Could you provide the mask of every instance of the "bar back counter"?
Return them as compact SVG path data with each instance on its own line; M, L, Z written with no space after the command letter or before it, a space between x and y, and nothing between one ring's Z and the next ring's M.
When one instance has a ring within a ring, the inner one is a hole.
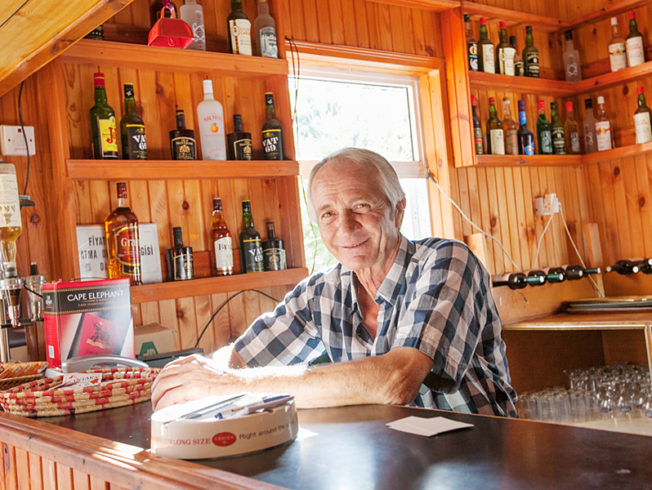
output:
M151 403L143 403L133 406L79 415L34 420L0 413L4 488L84 488L269 488L273 486L305 489L394 488L649 488L652 481L652 438L648 437L522 420L472 415L394 406L359 406L299 411L300 431L296 441L258 453L239 457L189 462L154 456L149 452ZM428 438L390 430L385 423L411 415L426 417L441 416L473 424L472 428L455 431Z

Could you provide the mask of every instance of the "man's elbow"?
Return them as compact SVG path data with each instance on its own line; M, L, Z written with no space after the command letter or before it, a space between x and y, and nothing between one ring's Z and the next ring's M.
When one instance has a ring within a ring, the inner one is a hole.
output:
M419 352L415 352L400 363L394 365L390 373L386 378L385 387L385 404L404 405L413 402L419 393L419 389L422 383L432 366L432 361L423 354Z

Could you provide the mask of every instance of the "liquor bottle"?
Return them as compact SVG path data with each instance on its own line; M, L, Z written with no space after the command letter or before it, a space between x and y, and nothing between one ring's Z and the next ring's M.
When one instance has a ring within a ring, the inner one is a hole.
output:
M266 0L258 0L258 14L253 23L253 36L255 48L255 54L258 56L274 58L278 58L278 53L276 27L275 21L269 13L269 5Z
M94 73L94 96L95 104L90 110L90 123L92 138L93 159L118 159L117 129L116 124L115 112L108 104L106 95L104 74L100 72Z
M213 88L211 80L203 80L204 100L197 105L197 112L202 155L203 160L226 160L226 144L224 126L224 118L222 104L213 98Z
M566 280L566 274L564 269L560 267L553 267L544 269L545 275L546 273L546 278L547 282L552 283L558 283L562 282Z
M522 289L529 285L539 285L543 283L541 277L529 277L524 274L519 272L520 273L511 273L492 277L492 286L497 287L506 286L513 290Z
M180 18L184 21L191 27L194 39L192 43L188 47L189 49L202 50L206 50L206 45L205 30L203 8L194 0L185 0L185 4L180 7Z
M534 279L538 280L538 282L534 282L529 285L535 286L539 286L542 285L546 283L546 275L544 271L540 270L532 270L527 274L528 278L532 278L533 281Z
M284 160L282 124L276 118L276 114L274 105L273 92L265 92L266 114L266 120L262 127L262 141L264 160Z
M484 153L483 146L483 142L482 125L479 117L477 113L477 100L475 95L471 95L473 125L474 143L474 147L476 155L481 155Z
M537 134L538 150L539 154L553 154L551 129L550 124L545 115L545 101L540 99L538 102Z
M611 127L609 118L607 115L604 105L604 98L598 95L597 99L598 109L595 126L596 136L596 146L598 151L603 151L612 149L614 147L613 138L613 133Z
M265 271L273 271L284 270L287 268L286 261L286 252L284 248L283 240L276 238L275 231L274 222L269 221L266 223L267 229L267 241L265 241L263 245L264 267Z
M234 122L234 132L227 135L227 156L229 160L252 160L252 149L251 134L243 131L242 119L240 114L234 114L233 118Z
M20 211L19 193L15 165L8 163L4 163L0 158L0 207L2 210L0 225L0 260L2 268L0 278L17 277L18 275L16 260L17 246L17 240L22 232L22 223Z
M524 76L524 66L523 59L519 53L516 47L516 36L510 36L510 43L514 51L514 76Z
M630 10L629 15L629 33L626 39L626 49L628 66L633 67L641 64L645 62L645 53L642 34L639 32L634 12Z
M525 76L538 78L540 76L539 55L537 48L534 45L532 30L532 26L526 26L526 46L523 51L522 57L524 62L524 72Z
M196 160L196 146L195 131L186 128L185 123L185 116L183 110L176 110L176 121L177 129L169 131L169 136L171 148L172 160Z
M550 105L551 109L551 129L552 145L554 154L562 155L566 153L566 148L564 130L564 126L559 120L556 103L553 101Z
M638 273L640 269L638 265L633 262L629 260L618 260L614 265L610 265L605 268L605 272L616 272L622 275L626 275Z
M579 128L578 124L574 117L573 102L567 100L566 105L566 117L564 125L565 141L567 152L571 154L579 154L581 150Z
M170 281L176 281L189 280L194 278L193 256L193 251L191 247L185 247L183 243L181 227L173 227L173 247L166 251L166 260L168 279Z
M587 276L593 274L599 274L603 271L600 270L602 269L598 267L590 268L592 267L588 267L584 269L584 275Z
M487 141L487 153L492 154L505 155L504 134L501 121L497 117L497 113L495 105L495 98L491 97L489 99L489 118L486 125L486 131L488 136Z
M511 112L511 103L509 99L505 97L502 102L503 104L503 117L502 124L505 142L505 153L509 155L518 155L518 142L517 123L512 119Z
M506 30L506 25L504 21L500 21L500 25L499 42L496 47L496 53L497 63L496 72L505 75L514 76L514 56L515 50L509 42Z
M636 143L639 144L648 142L652 140L651 113L650 109L646 106L646 100L643 91L643 86L639 86L637 89L638 99L638 107L634 114L634 121L636 137Z
M572 81L576 82L581 80L581 68L578 50L576 50L573 43L572 31L568 30L565 33L565 50L563 54L563 59L565 70L565 79L568 81Z
M227 18L227 26L229 49L232 54L252 55L251 34L251 24L246 14L242 9L242 0L231 0L231 12Z
M568 265L563 268L565 273L566 279L569 280L578 280L584 277L586 271L579 265Z
M242 268L244 273L257 272L262 272L264 269L264 263L261 236L255 229L251 212L251 205L249 200L242 201L242 230L240 234L240 239L242 258Z
M488 33L486 24L486 20L483 16L480 20L479 39L478 47L479 51L479 66L480 70L489 73L495 73L495 62L494 47L488 37Z
M518 142L518 148L519 154L530 155L535 155L535 150L534 135L531 130L527 126L527 116L525 108L525 101L521 99L518 101L519 117Z
M612 37L608 47L610 63L610 67L612 72L627 68L626 44L624 39L620 35L618 29L618 21L616 17L611 18Z
M637 264L641 272L645 274L652 274L652 258L648 258L644 259L637 260ZM629 259L633 261L636 259Z
M597 151L595 124L595 120L593 112L592 101L591 97L590 98L585 99L585 111L586 115L583 122L584 138L584 149L585 153L591 153Z
M175 4L170 0L156 0L151 4L150 9L150 25L154 25L160 18L161 14L161 10L165 7L167 7L164 13L164 18L170 18L172 14L172 10L176 14L178 11Z
M138 221L137 217L127 205L127 190L125 182L118 182L117 187L118 206L104 221L107 251L108 273L110 279L121 278L129 278L131 285L142 285L141 272L139 238Z
M479 71L478 50L478 44L473 35L470 18L470 14L464 14L465 29L467 49L467 55L469 71Z
M147 160L147 149L145 127L143 121L137 113L137 108L134 96L133 84L129 83L124 83L124 114L120 123L122 147L122 155L124 159L132 159Z
M220 276L233 275L234 262L232 245L232 235L229 230L223 215L221 198L213 198L213 206L211 232L211 239L213 244L215 264L214 274Z

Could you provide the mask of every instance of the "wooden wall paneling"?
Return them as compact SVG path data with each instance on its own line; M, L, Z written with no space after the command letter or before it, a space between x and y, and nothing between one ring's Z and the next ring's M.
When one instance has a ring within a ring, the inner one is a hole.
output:
M158 302L146 302L140 304L141 318L143 326L154 322L162 322L159 313L159 306Z
M293 6L298 3L303 8L304 34L305 39L316 40L320 39L320 24L322 9L317 9L317 0L305 0L302 2L293 2ZM292 28L292 38L300 38L298 29ZM300 10L295 10L290 14L293 18ZM359 2L353 2L354 6L365 5Z
M490 211L490 227L487 231L507 247L510 244L505 244L504 227L504 223L501 217L501 212L499 208L498 195L496 188L496 169L492 168L485 169L488 194L488 201L487 205ZM498 245L491 239L493 247L494 267L493 274L500 274L512 269L512 265L508 261L506 257Z
M229 318L230 338L233 339L237 338L244 330L248 324L246 323L245 312L246 304L244 300L244 293L238 295L238 297L233 299L229 302L229 306L228 310ZM227 293L228 299L238 293Z
M529 251L529 238L527 228L525 207L530 204L531 200L529 202L524 199L527 193L523 186L523 180L522 175L527 172L527 169L511 168L514 191L516 218L516 222L511 225L517 227L517 235L519 239L521 260L520 263L522 269L528 269L530 264Z
M131 307L132 321L134 326L144 325L142 320L140 304L134 304L132 303Z
M327 0L328 6L323 8L329 8L330 16L330 27L332 43L341 45L346 44L345 37L345 23L350 23L350 18L344 18L341 0Z
M649 232L649 226L652 221L652 206L650 190L650 184L652 176L647 165L647 155L639 155L635 157L636 173L636 180L638 188L638 197L636 200L640 210L641 216L641 224L643 232L644 256L647 257L652 256L652 233Z
M43 458L43 478L44 488L47 489L57 490L56 467L56 463L52 460L48 458L47 459Z
M105 481L99 478L92 476L90 478L90 490L109 490L109 484Z
M366 7L367 19L367 23L369 31L369 47L373 49L380 49L380 38L382 30L379 25L377 21L377 10L379 6L378 4L371 2L365 2Z
M532 190L532 185L531 181L532 169L528 167L521 172L523 199L524 222L525 228L523 231L526 249L522 254L524 267L531 269L533 264L534 256L536 252L536 246L537 238L535 230L535 226L534 207L533 203L534 197Z
M16 474L17 482L22 486L26 482L30 482L30 477L28 457L27 452L23 449L16 447L14 450L14 461L16 469Z
M377 43L377 49L388 51L394 51L395 33L392 29L393 24L392 19L393 11L395 7L387 5L378 4L376 7L376 20L379 29Z
M615 211L617 218L615 222L617 225L617 235L621 245L621 253L627 254L631 242L630 238L632 230L630 223L630 218L627 211L627 200L622 166L623 167L627 162L617 161L611 164L611 173L613 176Z
M610 365L625 361L637 364L647 364L648 358L646 349L644 332L640 330L626 330L624 331L602 331L602 344L605 360L605 364Z
M645 245L643 223L641 217L641 208L639 204L639 195L637 185L636 163L634 158L630 157L621 161L622 189L624 193L625 205L624 213L628 216L628 244L630 249L628 252L629 257L645 257Z
M212 330L213 346L212 350L216 350L230 343L231 341L231 331L229 323L229 305L227 304L214 318L210 327L208 327ZM227 294L225 293L211 295L211 316L227 299Z
M469 169L470 173L474 171L477 175L478 185L478 191L477 198L480 204L481 217L479 226L486 232L493 236L492 218L491 214L489 194L487 183L487 171L482 167L477 169ZM496 253L499 249L493 240L485 237L484 239L485 243L487 261L486 266L490 272L496 272ZM473 233L478 233L474 229Z
M43 472L41 457L31 452L28 453L29 465L29 472L30 476L29 481L29 488L32 490L43 490L43 480L42 476Z
M507 199L507 219L509 224L511 245L509 249L513 258L521 269L523 268L523 261L521 257L521 245L522 239L519 232L517 211L516 207L514 182L513 173L513 169L509 168L504 168L503 171L504 175L505 195Z
M185 298L180 298L176 300L177 306L177 312L178 324L180 335L180 348L183 349L194 347L197 337L197 317L196 317L194 297L189 297Z
M357 44L359 47L370 48L369 32L370 28L367 22L367 15L366 2L352 2L354 11L352 19L353 18L355 23ZM305 6L311 3L314 0L305 0ZM306 28L308 25L308 19L306 16Z
M176 300L172 299L167 300L162 300L158 302L158 308L160 319L160 324L173 331L175 334L176 349L180 349L182 344L181 341L181 333L180 333L178 313Z
M148 183L149 199L150 215L151 221L157 223L157 228L159 247L162 253L169 247L170 239L170 221L168 209L166 185L166 181L160 180L150 180Z
M65 490L73 488L72 477L72 469L69 467L60 463L56 464L57 490Z
M601 196L604 203L605 229L604 234L610 246L606 251L605 257L610 264L618 257L622 257L622 251L619 237L618 226L618 216L616 210L615 188L613 178L613 171L609 163L603 163L599 165L601 189Z

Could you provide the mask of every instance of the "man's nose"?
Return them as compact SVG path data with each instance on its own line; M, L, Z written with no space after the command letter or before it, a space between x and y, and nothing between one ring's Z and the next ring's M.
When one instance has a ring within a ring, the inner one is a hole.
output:
M358 223L356 219L355 214L349 211L344 212L340 213L339 228L344 231L353 231L358 227Z

